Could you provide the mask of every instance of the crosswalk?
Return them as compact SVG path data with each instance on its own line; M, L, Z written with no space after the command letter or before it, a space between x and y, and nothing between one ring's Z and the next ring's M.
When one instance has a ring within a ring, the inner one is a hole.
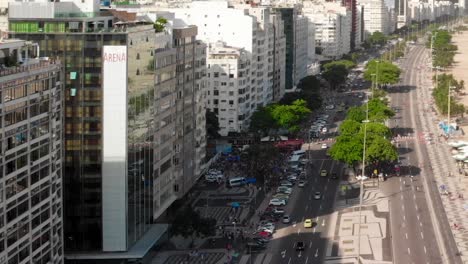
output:
M208 252L204 253L199 253L198 256L191 256L187 253L183 254L172 255L165 260L164 264L214 264L220 261L221 259L225 254L220 252Z
M213 207L209 206L211 207L196 207L196 210L200 212L203 217L213 218L217 220L217 224L222 224L227 222L232 222L232 220L231 221L229 220L229 216L231 216L231 219L239 219L241 215L243 210L248 210L241 207L238 208L237 211L232 211L231 207Z

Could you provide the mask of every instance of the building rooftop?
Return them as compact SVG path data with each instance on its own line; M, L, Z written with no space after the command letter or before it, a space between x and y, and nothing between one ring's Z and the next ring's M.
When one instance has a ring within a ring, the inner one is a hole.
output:
M8 67L4 64L0 64L0 78L3 77L20 73L29 72L36 70L45 69L50 68L51 65L55 65L60 64L60 61L58 60L46 58L40 58L36 59L29 59L23 62L21 65L17 66L12 66Z

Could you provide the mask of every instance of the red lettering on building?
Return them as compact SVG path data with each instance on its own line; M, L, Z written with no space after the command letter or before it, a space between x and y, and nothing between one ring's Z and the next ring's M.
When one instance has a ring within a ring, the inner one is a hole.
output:
M126 60L126 53L122 52L124 53L104 53L103 58L105 63L106 62L125 62Z

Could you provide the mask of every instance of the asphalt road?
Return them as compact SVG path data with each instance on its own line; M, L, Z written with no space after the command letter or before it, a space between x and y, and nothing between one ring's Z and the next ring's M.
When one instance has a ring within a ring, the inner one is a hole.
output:
M405 138L400 142L399 151L402 168L401 177L395 177L382 184L382 189L388 196L390 200L390 210L394 263L399 264L418 263L459 263L456 257L448 261L443 255L438 244L435 229L441 227L436 225L444 225L448 223L438 194L434 192L433 188L426 190L425 186L432 186L434 181L432 171L420 168L425 167L429 159L424 141L422 136L421 125L419 117L423 114L413 110L418 102L416 88L420 78L420 67L423 63L422 57L425 47L421 44L412 47L406 58L401 63L402 72L401 82L396 86L388 90L392 99L390 104L398 110L397 115L389 122L395 133ZM454 243L453 238L450 234L442 232L441 238L448 244L449 255L456 256L455 248L450 248ZM429 210L429 206L427 198L430 194L433 198L433 205L438 224L434 222ZM426 181L427 185L422 182Z
M330 174L337 173L341 178L343 169L343 164L332 160L326 156L326 149L320 149L320 145L316 145L313 150L307 152L310 162L307 169L308 184L303 188L294 187L294 192L286 208L286 213L290 215L292 220L291 224L286 224L278 223L275 238L271 243L266 253L272 254L270 259L264 261L264 263L281 264L302 264L323 263L326 255L327 246L329 242L328 237L332 236L329 232L334 232L334 227L330 230L330 216L333 212L334 201L338 186L339 180L331 179ZM344 118L345 113L337 113L334 111L326 111L329 116L330 132L322 137L329 138L336 134L337 127L341 121L333 122L335 115L338 116L338 120ZM356 104L359 100L355 97L350 97L348 93L335 95L334 103L339 105L342 101L346 101L349 105ZM304 242L307 248L303 251L296 251L295 246L298 241ZM304 228L304 219L312 219L314 223L313 228ZM314 199L314 194L317 190L322 193L322 199L318 200ZM328 177L322 177L319 174L322 169L328 170Z

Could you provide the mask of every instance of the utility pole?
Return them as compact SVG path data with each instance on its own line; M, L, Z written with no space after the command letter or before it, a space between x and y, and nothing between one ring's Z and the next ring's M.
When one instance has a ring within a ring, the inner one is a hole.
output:
M378 90L379 78L378 80L379 76L379 65L380 61L378 60L375 62L377 63L376 68L376 84L375 86Z

